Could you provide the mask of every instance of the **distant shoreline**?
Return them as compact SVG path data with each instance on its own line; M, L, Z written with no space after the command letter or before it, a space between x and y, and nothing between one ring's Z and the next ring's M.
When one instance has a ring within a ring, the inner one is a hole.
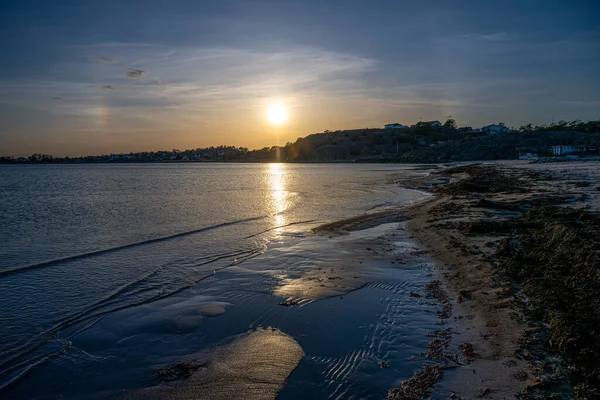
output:
M117 165L140 164L270 164L274 163L291 164L386 164L413 165L417 164L430 165L464 163L487 162L520 161L517 159L486 159L470 160L416 161L404 161L392 160L388 161L374 160L358 160L354 161L344 160L318 161L276 161L254 160L172 160L150 161L139 161L135 160L127 161L105 161L83 162L0 162L0 165L100 165ZM569 159L565 157L545 158L538 160L527 160L532 163L563 163L594 162L600 160L600 156L587 156L575 159Z
M539 157L552 157L556 155L599 155L600 139L600 121L578 122L537 127L525 126L518 131L503 128L499 131L480 131L467 127L419 125L400 129L388 128L372 128L329 131L309 135L283 145L269 146L254 150L228 145L214 146L202 148L120 152L91 155L56 157L50 154L34 153L27 157L0 155L0 163L138 163L158 162L162 163L181 162L270 162L311 163L315 162L336 163L438 163L486 160L514 160L522 158L533 160Z

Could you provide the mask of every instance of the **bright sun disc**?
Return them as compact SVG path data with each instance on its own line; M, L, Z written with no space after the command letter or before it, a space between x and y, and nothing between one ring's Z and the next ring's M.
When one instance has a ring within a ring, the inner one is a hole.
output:
M280 125L284 123L287 119L287 112L284 106L280 104L273 104L269 109L268 114L268 118L271 123L276 125Z

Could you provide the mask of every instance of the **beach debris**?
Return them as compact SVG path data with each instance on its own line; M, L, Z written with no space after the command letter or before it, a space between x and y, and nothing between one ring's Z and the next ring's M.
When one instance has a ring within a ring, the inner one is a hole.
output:
M456 298L456 302L460 304L461 303L463 302L463 297L461 295L457 295Z
M183 379L190 377L193 373L201 368L207 368L209 364L205 363L199 363L191 361L186 361L176 364L155 369L155 375L159 380L164 381L172 381L176 380Z
M452 327L449 327L439 330L432 331L427 334L428 337L442 338L447 340L451 338L453 329Z
M479 398L483 398L484 397L492 391L488 388L486 387L481 389L480 389L479 393L477 397Z
M465 361L470 362L474 361L475 359L475 355L474 348L472 344L468 342L465 342L461 344L460 343L459 347L462 351L462 356Z
M413 291L409 292L409 296L412 297L419 298L423 297L418 293L414 292L411 292Z
M444 359L444 351L448 346L448 341L436 338L429 342L427 349L423 354L429 359L436 360L440 360Z
M426 365L419 370L408 380L402 382L400 388L393 388L388 391L387 398L389 400L406 400L421 399L426 397L430 389L434 387L436 383L443 375L442 366L438 365Z
M291 300L288 301L280 302L279 305L287 307L292 306L294 306L298 304L297 301Z
M520 381L524 381L527 380L528 376L528 375L525 371L521 370L518 371L513 374L513 376L514 378Z
M389 364L386 361L382 360L378 362L378 366L382 369L387 368L389 368Z
M520 180L507 177L508 173L490 165L473 164L446 169L441 173L446 176L459 173L467 173L470 177L451 183L435 187L433 190L455 196L459 195L480 194L511 193L525 193L527 189Z

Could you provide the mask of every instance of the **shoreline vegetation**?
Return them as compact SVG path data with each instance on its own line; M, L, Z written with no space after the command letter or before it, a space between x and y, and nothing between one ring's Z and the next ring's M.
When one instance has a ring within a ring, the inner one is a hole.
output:
M586 207L597 191L592 182L567 181L557 186L554 172L487 164L472 164L435 171L430 177L398 183L406 187L428 191L437 195L431 200L414 206L405 214L409 219L406 228L413 238L425 248L436 262L442 284L438 280L427 294L444 304L440 318L453 318L456 326L439 332L430 343L428 351L437 350L437 362L425 365L399 387L390 389L388 399L398 400L424 398L432 389L452 398L510 398L517 396L522 399L585 399L600 398L600 300L600 244L597 233L600 229L600 216ZM462 354L446 352L450 340L459 340ZM452 371L444 376L446 368Z
M364 162L431 163L464 161L517 159L522 155L553 156L551 146L557 145L588 146L592 155L598 156L600 144L600 120L584 122L580 121L561 121L548 126L521 126L518 130L505 128L502 133L491 132L487 133L467 127L457 128L455 120L450 119L441 126L434 126L423 123L401 129L389 128L373 128L327 131L306 136L283 146L274 146L251 150L245 147L223 146L183 150L179 149L95 155L76 157L57 157L47 154L33 154L27 157L0 156L0 164L69 164L94 163L240 162Z

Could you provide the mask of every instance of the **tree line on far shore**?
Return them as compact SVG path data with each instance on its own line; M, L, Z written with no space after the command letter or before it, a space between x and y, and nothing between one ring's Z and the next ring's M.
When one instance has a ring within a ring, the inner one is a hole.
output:
M0 163L42 164L53 163L182 162L236 161L243 162L431 162L464 161L486 159L509 159L518 157L518 148L527 148L539 154L548 154L551 145L570 144L600 146L600 120L586 121L561 121L548 125L535 126L531 124L497 135L491 135L465 127L458 128L455 120L449 118L442 126L436 127L421 123L405 129L390 129L372 128L331 131L309 135L282 146L274 146L251 150L244 147L222 146L182 150L177 149L145 152L110 154L75 157L57 157L47 154L33 154L28 157L0 157Z

